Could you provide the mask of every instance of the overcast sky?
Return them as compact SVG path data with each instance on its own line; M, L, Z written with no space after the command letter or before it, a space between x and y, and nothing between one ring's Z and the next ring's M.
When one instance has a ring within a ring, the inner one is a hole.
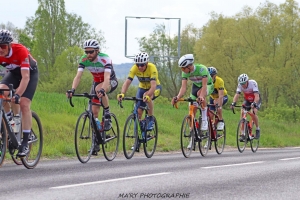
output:
M263 0L174 0L86 0L65 0L65 4L67 12L76 14L82 17L83 21L90 24L93 27L104 32L104 36L106 40L107 49L103 49L103 52L108 54L112 59L114 64L119 64L133 61L125 57L125 16L142 17L181 18L181 31L188 24L194 24L195 28L200 28L207 23L210 18L210 14L212 11L229 17L241 12L243 7L247 5L255 9L262 3L267 2ZM139 52L136 37L148 36L153 31L156 24L164 23L171 36L177 35L178 29L178 20L150 19L146 18L142 19L128 18L127 23L128 42L127 51L127 55L133 55ZM24 28L27 17L34 16L38 6L37 0L1 0L0 22L5 24L9 21L19 28ZM268 0L278 5L284 3L286 0Z

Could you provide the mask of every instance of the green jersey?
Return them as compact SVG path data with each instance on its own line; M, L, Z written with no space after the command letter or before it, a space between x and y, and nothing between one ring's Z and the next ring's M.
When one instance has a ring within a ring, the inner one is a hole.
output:
M208 78L207 86L213 84L213 81L208 71L207 67L201 64L194 64L194 71L190 72L191 73L186 73L182 72L182 79L188 80L187 79L189 78L196 86L201 88L202 86L202 79L204 78Z

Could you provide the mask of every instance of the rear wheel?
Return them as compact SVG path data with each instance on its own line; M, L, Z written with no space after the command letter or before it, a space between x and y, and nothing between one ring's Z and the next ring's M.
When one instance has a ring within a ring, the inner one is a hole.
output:
M247 122L246 124L245 119L241 119L238 124L236 137L237 145L239 152L242 153L245 149L247 142L247 137L248 139L247 132Z
M112 161L116 156L118 151L119 141L119 125L116 116L112 113L110 113L112 122L112 126L110 130L106 131L105 132L105 142L102 146L104 156L108 161Z
M5 125L4 120L2 117L2 121L0 135L0 167L1 167L4 161L6 152L7 142L7 134L6 123Z
M192 150L194 146L194 130L190 128L192 126L193 128L191 117L190 115L186 115L183 120L181 128L181 149L184 156L184 157L189 158L191 154Z
M158 128L156 118L153 116L154 123L153 128L151 131L148 131L146 132L147 142L143 143L144 148L144 152L147 158L151 158L153 155L156 149L157 142L158 138ZM147 127L147 123L145 126Z
M88 113L87 112L83 112L79 117L76 124L75 133L75 148L77 157L81 163L87 163L89 160L91 156L93 149L93 143L95 135L94 136L93 131L91 125L91 119Z
M133 156L137 147L138 139L137 132L139 124L137 124L137 121L134 114L131 114L127 119L125 123L123 134L123 150L124 154L127 159L131 159Z
M35 112L32 112L32 126L31 131L29 135L28 143L30 152L29 153L26 157L21 158L21 160L24 166L29 169L33 169L38 163L40 159L42 153L43 145L43 131L41 122L38 116Z
M224 123L224 129L219 131L218 129L217 132L217 136L216 136L217 138L214 143L215 143L215 149L218 154L221 154L223 151L225 146L226 138L226 130L225 121Z

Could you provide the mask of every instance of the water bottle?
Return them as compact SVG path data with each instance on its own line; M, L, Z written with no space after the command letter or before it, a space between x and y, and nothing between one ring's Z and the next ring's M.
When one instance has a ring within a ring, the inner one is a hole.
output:
M98 118L94 119L96 120L96 122L98 130L101 130L102 129L101 124L101 123Z
M14 132L17 133L19 132L21 123L20 119L20 115L18 114L16 114L13 118L13 119L15 123L13 127L14 128Z

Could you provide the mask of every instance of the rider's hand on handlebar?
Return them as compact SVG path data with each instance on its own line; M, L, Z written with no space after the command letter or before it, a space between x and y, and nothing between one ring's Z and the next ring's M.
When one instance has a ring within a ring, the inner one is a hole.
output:
M257 108L257 103L255 102L254 101L251 105L252 108Z
M178 102L178 96L174 96L176 97L173 97L171 102L172 104L173 105Z
M143 97L143 101L146 102L150 102L151 100L151 98L147 95Z
M75 93L75 89L73 87L70 91L69 89L66 94L67 98L71 98L74 93Z
M233 109L235 107L236 103L237 102L233 102L233 104L232 102L230 108Z
M104 89L102 88L98 91L97 92L97 97L99 98L104 97L106 93Z
M122 101L123 97L124 99L124 94L122 93L117 95L117 99L118 101Z

